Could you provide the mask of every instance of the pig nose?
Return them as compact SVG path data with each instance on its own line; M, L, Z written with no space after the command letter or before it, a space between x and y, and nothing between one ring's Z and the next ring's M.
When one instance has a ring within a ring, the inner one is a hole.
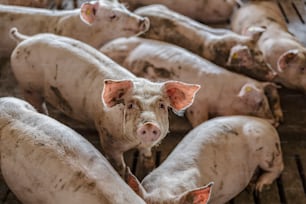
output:
M145 32L149 29L150 23L149 19L146 17L142 18L141 18L138 23L142 31Z
M161 132L159 128L160 127L158 127L152 123L145 123L142 127L138 128L137 133L137 134L141 139L144 143L156 141L160 136Z

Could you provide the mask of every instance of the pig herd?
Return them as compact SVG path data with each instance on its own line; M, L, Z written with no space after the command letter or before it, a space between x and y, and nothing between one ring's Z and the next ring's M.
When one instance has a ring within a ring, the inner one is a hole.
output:
M222 204L228 202L246 188L258 167L264 171L256 179L255 192L261 192L265 186L272 184L284 169L280 141L276 127L281 124L283 117L278 90L282 86L302 92L306 92L306 48L289 32L277 6L273 1L251 1L244 3L234 0L185 1L181 0L101 0L82 3L79 8L71 10L52 10L41 8L22 7L33 5L24 0L24 6L15 6L19 1L12 1L10 5L0 4L0 58L10 58L10 66L23 98L9 96L0 98L0 162L1 172L7 184L22 203L37 204L122 203L175 204ZM161 165L154 169L151 149L162 142L170 130L185 113L185 120L192 128ZM102 153L75 131L47 115L50 104L68 117L97 130L100 140ZM144 177L141 183L131 172L124 158L123 154L134 147L139 150ZM230 19L231 30L213 28L204 24L223 22ZM37 1L45 4L50 1Z

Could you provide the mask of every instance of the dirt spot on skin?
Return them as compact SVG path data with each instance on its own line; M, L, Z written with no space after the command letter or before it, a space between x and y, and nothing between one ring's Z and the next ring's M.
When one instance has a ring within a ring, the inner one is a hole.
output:
M191 51L201 55L203 52L203 46L197 41L193 42L190 38L187 33L181 32L179 31L185 29L180 29L176 28L178 27L174 20L170 19L157 17L153 16L148 16L150 19L150 29L142 35L144 36L142 37L158 40L160 40L172 43L185 48Z
M232 128L225 125L222 125L221 128L224 132L232 134L237 136L240 134Z
M167 78L165 79L173 78L173 77L175 74L162 67L157 67L150 63L151 62L146 61L142 63L144 64L143 65L142 69L143 73L149 74L147 73L149 73L149 69L152 69L154 72L157 78Z

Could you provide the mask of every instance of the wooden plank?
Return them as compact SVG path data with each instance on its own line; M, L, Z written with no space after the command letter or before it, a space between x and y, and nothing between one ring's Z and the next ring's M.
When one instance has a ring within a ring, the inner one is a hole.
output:
M302 204L306 203L306 197L304 193L303 186L301 181L300 178L295 159L293 155L285 155L284 158L284 162L285 166L284 170L282 174L282 178L284 189L286 199L288 203L293 203L297 204L301 203Z
M255 203L254 198L252 193L246 190L245 190L241 192L238 196L233 199L233 203L236 204L251 204Z
M8 190L8 188L4 180L3 179L2 175L0 178L0 203L6 198Z
M279 194L278 187L276 182L275 181L272 185L267 188L265 188L258 196L259 201L260 199L260 204L278 204L280 203L280 199Z
M19 198L16 198L14 194L10 191L7 198L4 202L3 204L23 204L17 199Z
M305 21L306 15L304 11L304 9L297 9L299 8L299 4L292 1L282 1L281 4L286 14L289 21L288 28L290 32L294 33L294 34L299 40L299 41L305 45L306 45L306 41L305 37L306 29Z

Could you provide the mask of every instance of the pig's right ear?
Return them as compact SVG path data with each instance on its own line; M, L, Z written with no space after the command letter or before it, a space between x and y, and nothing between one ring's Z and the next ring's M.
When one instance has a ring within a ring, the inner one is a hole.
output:
M215 183L211 182L210 183L203 187L193 190L189 191L185 193L181 196L179 197L178 202L180 204L207 204L210 198L211 193L213 184Z
M102 93L102 101L105 107L112 107L116 105L124 102L123 99L126 94L131 90L133 86L133 82L130 80L112 80L108 79L104 80L104 85Z
M288 66L298 55L299 51L297 49L293 49L291 50L290 50L282 54L279 58L277 63L277 67L278 71L282 72L283 71L288 67L290 66Z
M99 7L99 1L98 1L94 3L87 2L82 4L80 10L80 17L82 21L89 25L91 25L94 21L96 19L96 15Z
M131 174L133 173L131 172L129 167L126 168L125 179L126 183L130 186L135 193L142 198L144 198L145 190L142 186L138 180L135 176L135 175Z

